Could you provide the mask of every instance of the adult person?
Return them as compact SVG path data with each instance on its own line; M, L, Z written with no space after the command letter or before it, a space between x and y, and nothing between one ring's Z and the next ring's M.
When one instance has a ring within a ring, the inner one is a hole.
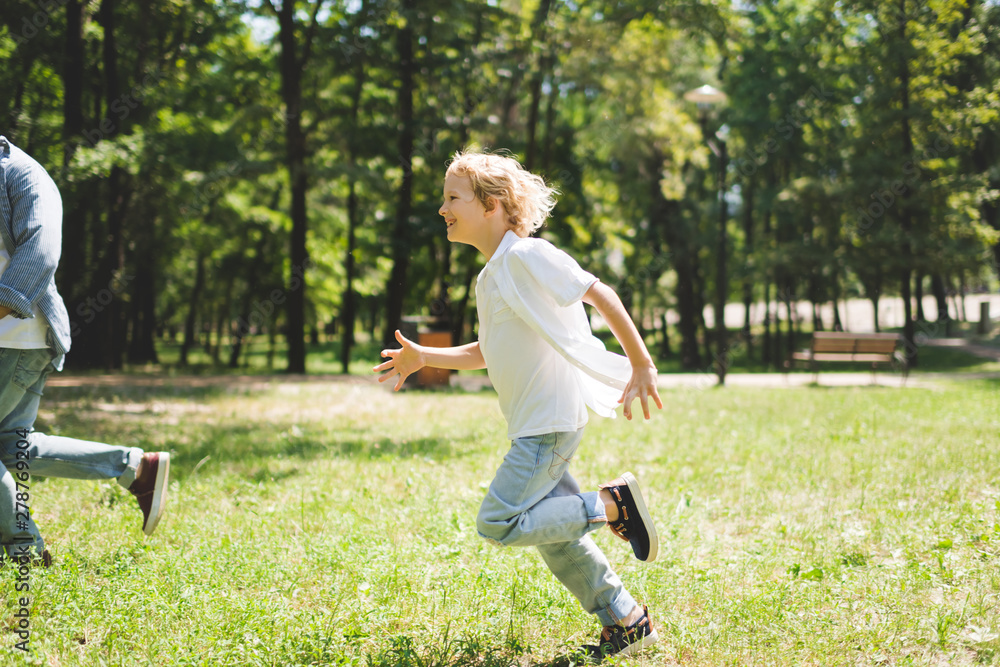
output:
M71 343L67 309L55 285L54 277L61 253L62 233L62 201L56 184L40 164L0 134L0 332L0 555L24 561L27 556L48 566L52 560L27 505L34 505L29 480L36 475L80 479L114 479L135 495L143 515L143 532L152 534L164 510L168 482L169 452L146 453L135 447L118 446L38 433L33 429L43 389L50 372L61 370Z

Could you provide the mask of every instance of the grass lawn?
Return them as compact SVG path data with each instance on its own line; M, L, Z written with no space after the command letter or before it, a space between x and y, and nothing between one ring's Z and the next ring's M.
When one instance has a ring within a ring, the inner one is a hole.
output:
M279 380L188 386L167 379L161 384L48 388L39 430L172 451L174 458L169 509L153 538L143 537L134 501L113 482L31 479L32 507L56 560L52 569L31 569L31 657L15 652L16 571L0 568L2 664L73 665L549 665L568 646L592 642L599 628L549 574L534 549L494 549L476 535L473 518L506 447L505 428L493 393L390 391L367 380L292 383ZM572 469L585 489L629 469L642 481L661 535L661 557L653 564L640 563L608 530L594 534L629 588L653 612L662 642L628 665L971 665L1000 663L1000 390L1000 383L983 381L899 390L881 387L666 391L664 410L649 424L594 418Z

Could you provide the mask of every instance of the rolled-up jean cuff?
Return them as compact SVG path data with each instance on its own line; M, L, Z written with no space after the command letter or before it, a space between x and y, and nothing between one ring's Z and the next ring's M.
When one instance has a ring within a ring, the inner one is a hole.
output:
M622 620L626 618L637 605L635 599L623 588L620 593L611 603L607 608L599 610L596 615L602 625L607 626L620 625Z
M142 449L133 447L129 449L125 471L116 480L123 488L127 489L135 482L137 468L142 459L144 452Z
M607 518L603 501L600 498L598 492L585 492L577 495L583 500L588 520L590 524L600 523L602 524L607 522Z

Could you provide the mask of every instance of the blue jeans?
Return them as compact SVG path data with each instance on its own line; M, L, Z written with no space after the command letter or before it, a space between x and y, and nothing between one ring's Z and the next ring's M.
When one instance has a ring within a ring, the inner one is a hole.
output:
M39 554L45 547L33 518L24 516L24 507L18 505L18 493L25 493L24 481L19 488L13 475L28 472L30 477L47 476L80 479L103 479L114 478L126 489L132 484L143 450L132 447L122 447L38 433L33 430L44 385L52 370L53 353L47 349L22 350L0 347L0 555L22 556L25 547L34 548ZM29 487L29 507L35 504L35 496Z
M569 464L582 438L582 429L575 432L552 433L515 439L498 470L477 517L477 529L480 535L493 543L505 546L536 546L553 575L578 599L585 611L596 615L604 626L615 625L632 611L637 604L611 568L607 559L588 534L607 525L604 506L596 491L581 493L579 485L568 471Z

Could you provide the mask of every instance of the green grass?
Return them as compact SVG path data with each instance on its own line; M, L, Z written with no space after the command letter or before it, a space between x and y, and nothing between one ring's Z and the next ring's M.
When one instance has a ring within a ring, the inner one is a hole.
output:
M133 500L113 482L32 479L32 505L55 559L53 569L32 569L31 660L13 652L14 572L0 568L3 664L72 665L548 665L568 647L593 640L598 626L552 578L533 549L494 549L476 536L473 517L506 447L505 430L493 393L389 391L368 381L191 383L167 378L159 382L47 389L41 417L47 432L170 450L174 457L169 511L153 538L143 537ZM664 410L650 424L593 418L572 472L589 489L619 471L632 470L643 484L662 538L660 560L644 565L608 530L594 535L632 593L650 606L662 639L657 646L629 665L971 665L1000 663L1000 448L1000 393L996 382L972 382L929 388L666 390Z

